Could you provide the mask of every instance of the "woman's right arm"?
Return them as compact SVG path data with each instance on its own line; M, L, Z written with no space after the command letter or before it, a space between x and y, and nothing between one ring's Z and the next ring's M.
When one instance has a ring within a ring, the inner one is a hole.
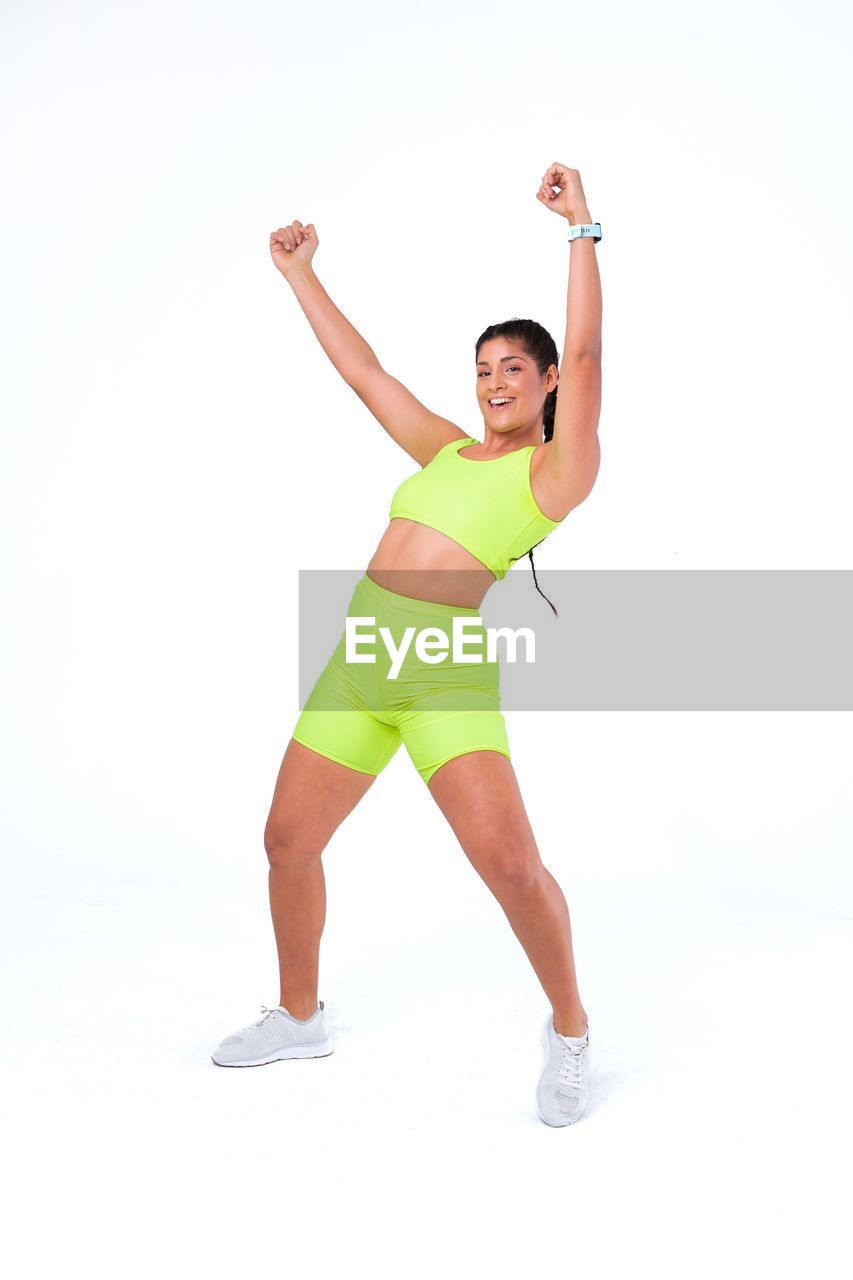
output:
M321 346L337 370L348 384L357 390L357 384L369 369L379 367L379 361L374 351L338 308L314 273L312 265L308 262L294 267L286 277Z
M402 384L382 367L374 351L333 302L314 272L311 261L319 241L312 223L304 227L298 221L271 234L270 247L274 262L291 287L317 338L333 365L391 437L423 467L442 446L465 434L455 424L429 410Z

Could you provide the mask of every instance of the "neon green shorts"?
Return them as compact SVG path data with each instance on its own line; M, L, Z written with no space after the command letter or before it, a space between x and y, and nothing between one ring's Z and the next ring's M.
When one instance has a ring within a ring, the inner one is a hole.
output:
M373 655L374 661L347 661L346 629L306 701L293 730L293 737L305 746L361 772L378 775L394 755L402 741L425 784L444 762L474 750L492 749L510 758L506 725L500 707L500 662L486 660L486 630L477 609L416 599L399 594L377 584L365 573L356 586L346 612L349 619L360 618L358 644L349 654ZM451 649L438 661L425 661L424 653L438 654L443 646L435 632L422 636L418 653L418 635L426 628L437 627L446 635ZM464 631L463 648L453 651L453 618ZM462 661L462 653L482 656L482 662ZM414 628L406 646L406 628ZM379 628L388 628L384 638Z

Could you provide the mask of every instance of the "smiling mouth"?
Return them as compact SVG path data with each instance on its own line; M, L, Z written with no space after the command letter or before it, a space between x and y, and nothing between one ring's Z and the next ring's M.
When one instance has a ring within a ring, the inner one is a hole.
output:
M504 400L500 403L496 404L491 400L488 401L490 408L497 409L505 408L515 402L515 397Z

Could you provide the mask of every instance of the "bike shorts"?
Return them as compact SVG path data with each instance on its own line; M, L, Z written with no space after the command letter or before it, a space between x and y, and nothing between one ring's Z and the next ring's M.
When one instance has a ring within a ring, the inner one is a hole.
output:
M487 660L486 629L476 608L433 602L402 595L379 585L365 573L356 586L347 609L347 618L360 620L357 653L374 657L375 661L347 661L346 628L301 710L292 735L300 743L337 762L364 773L379 775L403 742L414 765L426 785L439 766L458 756L475 750L494 750L510 758L507 728L500 707L500 662ZM426 628L441 628L451 649L438 662L425 661L424 652L438 653L442 641L434 632L423 636L420 656L416 649L417 636ZM453 650L453 617L464 620L464 653L480 655L481 662L462 661L462 649ZM391 653L405 646L405 632L414 629L401 657ZM393 642L383 638L379 628L386 628Z

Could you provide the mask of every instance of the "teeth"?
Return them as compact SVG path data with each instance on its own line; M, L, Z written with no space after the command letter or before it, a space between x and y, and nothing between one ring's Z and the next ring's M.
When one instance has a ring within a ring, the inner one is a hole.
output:
M494 400L490 400L490 404L494 407L498 406L505 403L511 403L514 398L501 398Z

